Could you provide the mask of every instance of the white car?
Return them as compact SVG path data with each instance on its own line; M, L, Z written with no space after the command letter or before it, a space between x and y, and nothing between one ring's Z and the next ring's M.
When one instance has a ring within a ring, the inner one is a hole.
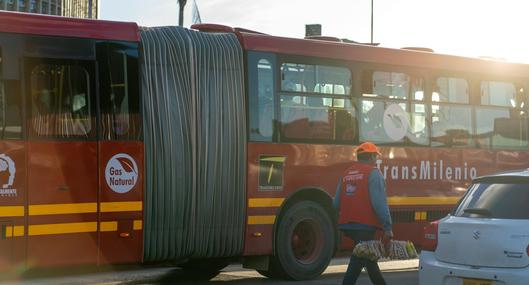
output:
M529 285L529 170L502 173L479 178L475 180L454 210L452 214L438 221L433 222L425 228L419 266L419 285L494 285L502 284L515 285Z

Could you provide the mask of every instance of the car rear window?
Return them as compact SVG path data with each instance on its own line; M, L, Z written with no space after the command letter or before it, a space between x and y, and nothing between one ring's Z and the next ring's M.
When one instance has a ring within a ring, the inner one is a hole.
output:
M529 219L529 184L507 184L493 183L491 184L483 183L472 184L466 194L457 207L454 212L454 216L465 217L486 218L509 219Z

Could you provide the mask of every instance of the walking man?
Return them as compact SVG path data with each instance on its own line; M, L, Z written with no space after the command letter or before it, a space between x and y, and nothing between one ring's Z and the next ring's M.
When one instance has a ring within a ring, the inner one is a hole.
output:
M375 237L376 230L383 230L383 241L387 248L389 241L393 238L392 223L387 201L384 179L381 172L376 166L376 161L380 153L375 144L366 141L356 148L357 162L345 171L338 184L336 194L334 200L334 206L338 211L338 228L342 231L357 244L361 241L373 240ZM378 262L352 256L342 283L344 285L351 285L355 284L361 272L362 268L366 268L371 282L375 285L386 285L377 263Z

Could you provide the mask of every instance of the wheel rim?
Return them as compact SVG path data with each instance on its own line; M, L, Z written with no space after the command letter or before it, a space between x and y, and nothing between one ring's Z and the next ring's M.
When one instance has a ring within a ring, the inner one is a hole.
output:
M315 261L318 257L321 252L323 244L322 237L321 228L315 220L311 219L305 219L298 223L295 227L292 235L291 244L292 249L294 256L299 263L305 264L309 264Z

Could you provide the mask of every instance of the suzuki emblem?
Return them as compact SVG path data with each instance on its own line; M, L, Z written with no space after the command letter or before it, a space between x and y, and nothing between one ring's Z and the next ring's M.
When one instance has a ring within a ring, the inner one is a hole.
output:
M480 238L480 234L482 234L477 230L473 232L473 237L476 241L477 240Z

